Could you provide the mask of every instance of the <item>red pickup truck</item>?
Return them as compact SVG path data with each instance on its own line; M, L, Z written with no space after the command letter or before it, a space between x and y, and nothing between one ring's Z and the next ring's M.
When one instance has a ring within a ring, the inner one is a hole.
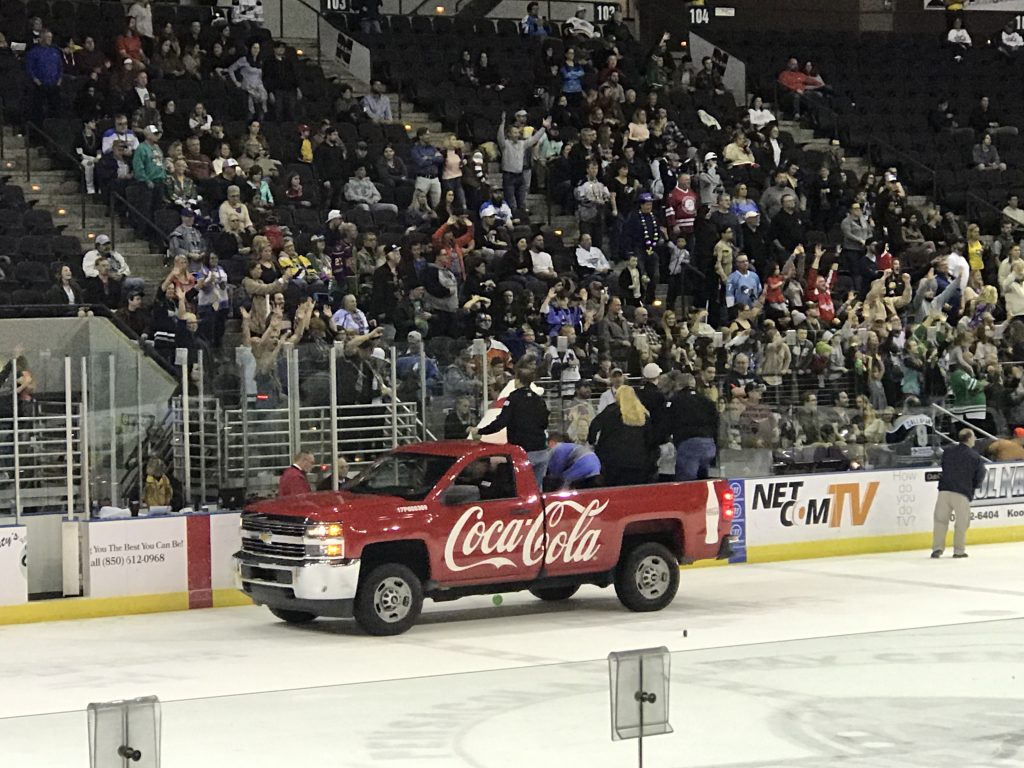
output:
M568 600L582 584L613 585L622 604L632 611L659 611L672 601L678 588L680 563L729 556L733 497L725 481L699 481L541 493L525 453L516 446L463 441L407 445L390 452L340 490L264 501L250 505L242 515L242 546L235 556L243 591L283 621L302 624L321 616L354 618L369 635L396 635L409 629L420 615L425 596L441 602L469 595L527 590L544 601Z

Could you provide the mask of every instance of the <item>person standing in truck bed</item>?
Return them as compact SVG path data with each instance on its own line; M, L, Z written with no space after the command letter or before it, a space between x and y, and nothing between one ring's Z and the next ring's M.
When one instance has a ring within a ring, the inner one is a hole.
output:
M470 439L478 439L480 435L493 434L506 428L508 443L520 446L527 454L535 473L538 487L542 487L550 454L547 442L547 432L549 413L543 397L532 390L531 386L536 376L536 365L534 361L525 358L517 364L515 371L516 388L509 394L504 405L498 415L493 421L482 428L471 427L469 434Z

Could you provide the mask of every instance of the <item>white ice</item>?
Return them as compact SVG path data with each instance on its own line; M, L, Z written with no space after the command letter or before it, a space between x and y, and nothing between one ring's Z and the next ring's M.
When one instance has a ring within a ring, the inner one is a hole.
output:
M167 768L321 766L424 768L618 767L636 765L636 742L610 742L607 653L664 644L673 652L671 721L676 733L644 740L646 766L946 768L1024 766L1024 543L973 547L967 560L931 560L922 552L684 570L680 594L670 608L658 614L630 614L619 606L611 590L586 589L563 606L542 604L527 595L508 595L499 607L486 597L428 606L421 623L405 636L385 640L364 636L350 622L322 621L306 627L287 626L255 607L0 627L0 767L59 768L88 765L85 706L90 702L154 694L163 704L163 765Z

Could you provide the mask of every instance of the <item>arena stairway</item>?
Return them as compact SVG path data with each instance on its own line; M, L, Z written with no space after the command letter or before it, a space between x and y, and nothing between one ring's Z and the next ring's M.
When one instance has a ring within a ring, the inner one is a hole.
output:
M84 252L92 248L91 242L100 234L111 235L111 222L107 205L89 199L82 190L79 175L71 170L63 168L40 147L34 146L26 150L26 137L9 126L4 126L4 146L0 162L3 174L12 176L11 182L22 187L27 201L51 212L55 226L62 229L62 234L78 238ZM151 297L166 274L163 251L155 252L150 243L138 237L128 225L118 222L114 246L125 258L135 276L143 278L146 282L147 296ZM83 227L81 212L85 204L85 222ZM31 163L31 181L27 172Z

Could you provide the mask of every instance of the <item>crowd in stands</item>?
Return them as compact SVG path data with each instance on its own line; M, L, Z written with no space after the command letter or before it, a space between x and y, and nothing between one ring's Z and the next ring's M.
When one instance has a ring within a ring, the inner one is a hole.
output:
M983 237L975 223L930 201L917 208L896 168L874 168L855 179L837 141L821 152L802 151L779 123L783 110L810 125L835 96L823 73L795 58L777 63L782 102L766 104L767 92L738 105L712 58L697 63L672 51L668 35L644 52L619 14L602 28L578 16L556 30L532 8L521 24L522 44L536 51L531 102L505 107L483 142L407 130L395 120L383 81L358 100L347 87L319 85L330 99L311 102L294 51L258 30L229 25L154 26L149 0L138 0L117 37L51 40L46 19L32 19L24 63L30 79L27 114L42 125L71 103L82 125L76 143L90 194L120 193L168 234L168 276L146 302L124 259L101 236L79 265L62 269L50 295L55 302L105 304L171 359L176 346L217 356L230 318L241 318L241 345L251 352L246 386L273 406L285 397L281 350L291 343L323 374L329 344L344 341L339 377L343 402L368 403L379 397L387 373L375 351L388 343L415 350L423 342L438 361L436 383L452 396L477 394L486 375L493 393L506 384L515 361L533 355L543 377L557 378L567 407L614 388L623 376L645 377L672 398L684 373L730 418L736 447L883 442L902 410L937 401L995 431L1024 424L1024 215L1011 195L998 237ZM489 70L486 50L466 49L450 67L451 81L497 92L506 85ZM575 216L579 233L567 243L529 208L530 190L546 193L557 211ZM990 136L1010 127L980 115L976 168L1006 168ZM588 413L567 419L571 439L586 440ZM201 101L188 95L213 82L228 101ZM468 352L469 341L481 339L489 351L486 372ZM818 406L847 410L839 421L805 417ZM958 130L950 114L935 113L935 131ZM377 17L362 20L364 34L382 34ZM310 376L302 385L323 392L322 376ZM491 161L499 163L500 182L487 172ZM231 101L230 120L217 112Z

